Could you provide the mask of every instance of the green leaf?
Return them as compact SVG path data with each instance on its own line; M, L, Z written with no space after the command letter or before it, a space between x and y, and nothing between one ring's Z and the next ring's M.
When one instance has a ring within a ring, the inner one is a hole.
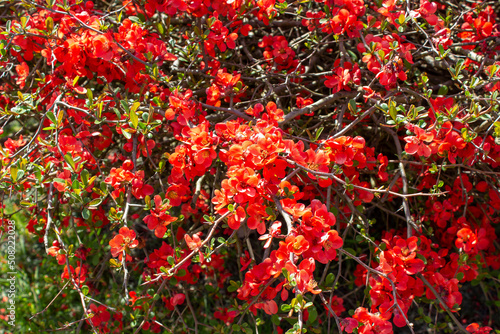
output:
M89 291L89 287L87 285L83 285L81 289L81 290L83 294L83 295L87 295Z
M284 312L286 312L290 311L291 307L289 304L282 304L281 306L281 310Z
M315 141L317 141L324 129L324 127L320 127L316 132L315 137Z
M438 91L438 95L443 96L447 94L448 92L448 87L446 86L441 86Z
M120 103L125 112L129 113L129 109L128 102L124 100L120 100Z
M273 212L272 208L268 207L266 207L265 212L270 216L274 216L274 210Z
M75 179L74 181L73 179L72 185L72 189L75 190L80 190L81 188L81 183L79 182Z
M350 248L344 248L345 251L355 256L356 256L356 251L354 249Z
M131 109L133 110L130 110L130 121L131 121L134 128L135 129L137 129L138 125L138 117L135 110Z
M87 204L90 206L95 207L101 204L101 203L103 199L101 198L97 198L95 199L94 199Z
M26 26L28 19L26 16L24 16L20 18L21 26L23 29L27 27Z
M157 24L158 31L162 36L165 32L165 29L163 25L160 23Z
M404 13L401 13L398 19L399 23L402 24L405 22L405 17Z
M302 306L303 304L303 296L300 294L299 293L296 297L296 298L298 305ZM293 300L292 303L293 305Z
M93 104L93 96L92 89L87 89L87 92L88 104L91 105Z
M317 318L318 314L316 309L313 305L312 307L308 308L309 318L308 317L308 322L313 323Z
M57 124L57 120L53 112L51 111L50 111L46 113L46 115L53 124Z
M356 101L354 99L350 99L352 100L349 100L348 108L350 112L354 114L355 113L357 112L357 108Z
M132 134L128 131L126 130L128 129L124 129L123 128L122 133L126 139L130 139L132 138Z
M10 174L13 181L14 182L18 181L17 180L18 174L19 169L16 167L12 167L14 166L10 167Z
M82 211L82 217L86 220L90 218L91 214L89 209L88 208L84 208Z
M335 279L335 275L333 273L329 273L326 278L325 280L325 284L326 286L330 286L334 281Z
M389 100L389 107L388 105L389 110L389 114L394 121L396 121L397 117L397 111L395 102Z
M30 202L25 201L21 201L20 204L23 207L29 207L27 208L35 206L35 204Z
M378 49L378 54L381 59L383 60L385 57L385 53L381 48L379 51Z
M89 174L88 170L84 169L81 172L80 177L81 175L81 179L85 187L89 186L88 185L89 178Z
M75 86L80 78L78 75L73 79L72 87L73 86Z
M420 259L425 263L423 264L427 264L427 258L421 254L419 253L417 253L416 256L416 257Z
M47 29L48 32L52 32L54 24L53 18L49 16L50 17L47 17L46 21L45 21Z
M130 110L131 111L135 111L133 112L137 111L140 105L140 102L134 102Z
M76 170L75 165L75 163L71 154L69 153L68 153L64 155L64 159L71 167L74 172Z

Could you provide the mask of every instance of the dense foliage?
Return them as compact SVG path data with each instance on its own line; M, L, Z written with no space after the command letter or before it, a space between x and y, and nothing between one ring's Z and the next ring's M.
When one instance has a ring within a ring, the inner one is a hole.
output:
M16 318L8 318L6 289L1 290L0 325L10 333L58 331L93 333L306 333L489 333L500 327L500 251L497 236L500 220L500 33L498 1L358 0L94 0L20 0L0 2L0 207L1 243L6 246L15 225L15 261L10 261L4 246L0 260L2 275L16 271Z

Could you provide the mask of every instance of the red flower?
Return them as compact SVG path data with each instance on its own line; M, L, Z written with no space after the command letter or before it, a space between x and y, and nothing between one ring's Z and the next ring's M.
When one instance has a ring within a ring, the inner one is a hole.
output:
M343 241L336 230L330 230L321 237L320 241L320 245L323 249L316 255L318 261L322 263L326 263L335 259L337 254L335 251L343 246Z
M66 259L66 255L59 252L61 248L59 247L59 243L56 239L53 243L53 246L48 249L47 253L57 259L59 265L63 265L64 264Z
M101 305L98 306L94 304L90 304L89 310L88 312L94 315L86 320L88 321L86 322L91 322L93 325L98 327L106 323L111 319L110 314L107 310L105 306Z
M94 57L102 59L106 61L110 61L115 55L115 51L117 47L113 40L111 33L105 34L99 34L90 39L90 48Z
M362 323L362 326L358 328L358 334L392 334L393 332L391 323L381 318L382 316L368 312L368 310L362 307L358 307L352 317Z
M268 164L274 162L278 155L283 150L280 146L280 140L277 140L269 135L264 136L260 136L256 139L256 143L252 145L248 146L247 150L250 159L257 169L259 169Z
M247 211L249 217L247 221L247 225L249 229L254 230L256 229L259 234L264 234L266 230L265 222L263 218L268 216L263 205L257 204L252 204L248 206Z
M103 181L106 183L112 185L115 189L111 194L114 198L118 198L122 192L126 192L124 186L131 183L132 189L132 193L137 199L141 199L148 195L153 194L154 190L152 186L143 183L144 175L144 171L142 170L136 172L135 174L132 172L133 166L132 162L129 160L125 160L121 168L112 168L110 172L108 177Z
M273 238L276 237L280 236L281 232L281 222L277 221L275 221L271 226L269 229L269 233L261 236L260 238L259 236L259 240L267 240L264 246L264 248L268 248L269 247L271 243Z
M416 258L418 245L418 238L415 236L406 239L395 237L392 242L396 241L392 249L392 252L395 257L395 263L404 267L405 272L409 275L413 275L423 270L425 266L423 260ZM384 253L390 252L388 250Z
M295 280L296 284L296 289L302 294L308 292L315 294L319 294L321 291L320 289L316 290L317 283L314 279L313 273L315 269L315 262L313 258L309 258L302 261L298 268L293 264L289 262L284 266L290 274L290 278Z
M443 141L439 146L438 151L440 155L447 155L448 159L452 164L456 163L456 158L460 150L464 149L467 144L463 139L461 135L454 131L450 130Z
M428 146L434 139L434 134L426 131L416 126L413 128L413 132L417 135L413 136L409 136L404 138L406 142L405 151L409 154L414 155L412 154L417 154L420 156L429 157L433 153L431 147Z
M488 326L482 327L476 323L472 323L466 327L466 330L474 334L489 334L492 330L492 328Z
M353 138L346 136L342 136L337 138L331 138L327 139L324 143L325 149L329 154L330 160L340 165L353 166L353 161L357 156L358 152L362 151L365 147L365 140L363 137L357 136Z
M66 188L66 184L71 184L71 172L68 170L64 170L64 171L58 174L57 177L57 178L66 181L63 183L58 181L54 181L53 184L56 189L60 192L64 192Z
M412 15L416 18L420 16L420 15L431 25L436 25L438 22L438 18L434 13L436 12L437 8L437 3L433 2L429 2L428 0L421 0L420 3L420 7L416 12L412 11L411 15Z
M403 63L401 59L397 58L395 61L391 60L385 65L381 69L376 76L379 79L380 83L388 88L395 86L397 82L397 78L403 81L407 80L407 77Z
M10 153L14 153L17 149L25 145L26 143L26 141L24 140L22 135L21 134L18 140L14 140L10 138L8 138L4 144L6 149L7 148L10 152Z
M462 250L467 253L473 254L477 254L478 250L484 250L488 248L489 242L486 236L486 231L484 228L480 229L478 235L468 228L461 228L457 233L457 238L455 242L456 247Z
M286 238L285 242L287 246L288 251L293 253L298 256L309 249L309 242L305 239L303 235L301 235L295 236L291 235ZM280 242L281 245L284 242Z
M188 247L192 250L200 250L198 249L202 246L202 242L200 238L201 232L198 233L193 235L193 237L190 237L187 233L184 237L185 240Z
M248 252L249 251L245 251L245 252L244 256L240 257L241 270L239 271L244 271L252 262L253 261Z
M121 227L119 233L108 243L111 247L111 253L113 257L119 256L119 259L122 260L123 251L128 252L129 250L138 246L139 241L134 239L136 238L136 232L126 227Z
M343 90L351 91L350 85L360 85L360 80L361 72L357 63L353 65L349 62L344 63L343 67L339 67L340 59L334 63L334 70L333 68L334 75L330 76L326 76L325 86L332 89L332 94Z
M239 229L240 226L247 216L245 210L240 206L238 206L234 211L228 218L228 225L231 229L235 230Z
M176 218L169 215L167 210L171 207L168 201L162 205L162 200L160 196L156 195L154 199L155 209L150 210L151 214L145 217L144 220L150 230L155 230L155 236L159 238L163 238L167 230L167 226L176 220Z
M345 307L343 305L344 302L343 299L335 295L334 294L331 300L330 307L334 313L338 316L339 316L345 311ZM328 317L332 317L331 313L328 308L325 304L325 308L328 313ZM356 321L355 320L356 326L354 327L357 327L358 322ZM329 302L328 298L327 301Z
M183 199L183 197L189 193L189 188L186 186L182 184L172 184L167 190L166 194L166 198L170 199L169 200L169 204L172 206L178 206L182 203Z
M359 323L356 319L348 317L349 318L342 319L341 317L340 322L341 328L347 332L347 333L351 333L355 330L354 329L358 327Z
M273 300L267 300L267 301L259 303L256 303L255 306L258 309L263 309L266 314L271 315L275 314L278 312L278 308L277 303Z
M172 306L182 305L184 302L186 298L186 296L182 293L176 293L171 299L170 297L170 302Z
M88 271L86 267L84 266L79 266L75 269L70 264L70 270L73 280L81 287L86 280L86 276ZM70 279L67 266L65 266L63 272L61 276L61 279Z
M305 152L307 156L304 162L309 169L323 173L329 173L329 166L330 162L329 155L322 150L314 150L310 149ZM308 176L313 180L317 178L318 182L321 187L328 187L332 182L331 178L317 177L312 174L308 172Z
M22 62L22 63L16 66L16 71L19 77L17 78L16 83L17 84L21 87L19 88L24 88L26 79L29 74L29 68L26 62Z
M295 52L288 46L288 41L284 39L279 39L274 42L273 47L273 56L278 59L274 59L279 63L283 62L290 57L294 57L295 56Z
M434 287L436 291L444 300L446 304L450 309L454 308L456 304L460 305L462 302L462 296L458 288L458 280L454 278L449 280L445 278L439 273L434 273L434 275L430 277L429 281L433 282ZM426 292L426 297L429 299L436 299L434 293L428 288Z

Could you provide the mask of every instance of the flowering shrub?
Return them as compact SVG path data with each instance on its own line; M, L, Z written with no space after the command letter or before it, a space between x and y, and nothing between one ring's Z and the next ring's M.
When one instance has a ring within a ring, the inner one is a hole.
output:
M499 310L500 251L496 233L500 233L500 43L499 4L494 1L244 0L198 1L176 0L125 0L121 1L29 0L1 2L0 51L0 243L6 244L9 221L16 222L16 261L0 260L2 274L16 272L16 318L9 316L7 295L1 291L0 321L8 333L58 331L98 333L322 333L491 333L500 323L495 315Z

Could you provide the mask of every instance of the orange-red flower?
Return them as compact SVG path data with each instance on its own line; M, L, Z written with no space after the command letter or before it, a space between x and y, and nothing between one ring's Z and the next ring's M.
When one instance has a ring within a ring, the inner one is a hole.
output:
M24 88L26 79L29 74L29 68L26 62L22 62L22 63L16 66L16 71L18 75L16 82L20 87L20 88Z
M127 252L131 249L137 247L139 243L139 241L135 239L137 234L132 230L127 227L121 227L119 233L108 243L111 247L111 253L113 257L119 256L119 259L122 260L123 251Z
M322 263L326 263L335 259L337 254L335 251L343 246L343 240L338 234L337 230L330 230L321 237L320 242L321 247L322 245L322 249L316 256L318 261Z
M204 262L204 257L200 249L202 245L202 241L200 238L201 232L199 232L195 234L194 233L192 237L187 234L184 235L184 238L188 247L192 250L194 251L198 251L200 262Z
M61 249L58 241L56 239L53 243L53 245L49 248L47 253L57 259L59 265L63 265L64 264L66 259L66 255L61 253L60 254L60 249Z
M178 218L173 217L168 214L168 210L172 206L167 202L162 204L162 200L160 196L156 195L154 199L155 208L150 211L151 214L144 218L144 222L147 224L148 228L155 231L155 236L159 238L163 238L167 230L167 226Z
M289 272L291 274L295 274L291 277L294 277L296 284L296 289L302 294L308 292L315 294L319 294L321 291L321 289L316 289L317 283L314 279L315 262L313 258L308 258L301 262L298 268L293 264L289 262L284 266Z
M71 275L74 281L81 287L86 280L88 271L86 266L80 266L76 267L76 269L71 266L70 264L70 269ZM67 266L65 266L63 272L61 276L61 279L70 279Z
M463 139L461 135L455 131L451 130L448 133L442 143L438 146L438 151L440 155L447 155L448 159L451 163L456 163L456 158L459 152L465 148L467 144Z
M416 136L408 136L403 139L406 141L405 151L409 154L414 155L412 154L417 154L420 156L429 157L433 153L431 148L429 145L434 139L434 134L430 132L427 132L419 127L416 126L412 128Z
M309 249L309 243L305 238L303 235L293 236L294 235L289 235L285 240L285 242L287 246L288 251L293 252L296 256L300 255ZM280 244L282 243L281 241Z

